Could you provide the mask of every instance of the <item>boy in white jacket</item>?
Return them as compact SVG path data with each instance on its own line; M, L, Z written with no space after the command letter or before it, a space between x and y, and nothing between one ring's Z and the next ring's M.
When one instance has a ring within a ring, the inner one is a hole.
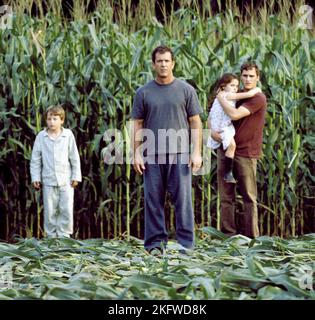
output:
M39 190L43 185L44 215L44 230L47 237L69 237L73 232L73 211L74 189L81 180L80 159L74 136L71 130L62 127L65 117L65 110L60 106L52 106L47 109L45 114L47 126L45 129L39 132L36 138L32 152L30 167L32 183L35 189Z

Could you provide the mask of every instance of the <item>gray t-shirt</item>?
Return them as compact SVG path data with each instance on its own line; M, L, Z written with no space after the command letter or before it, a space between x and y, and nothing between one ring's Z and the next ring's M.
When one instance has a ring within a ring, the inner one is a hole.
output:
M186 82L175 78L172 83L164 85L160 84L153 80L148 83L137 90L133 103L132 116L133 119L144 119L144 142L141 147L147 150L146 154L185 153L189 152L189 123L188 118L195 115L203 113L199 103L197 95L193 87Z

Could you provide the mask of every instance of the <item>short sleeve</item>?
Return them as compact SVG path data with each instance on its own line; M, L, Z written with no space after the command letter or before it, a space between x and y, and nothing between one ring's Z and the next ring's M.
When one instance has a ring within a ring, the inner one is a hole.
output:
M144 105L143 93L142 90L138 89L134 98L132 111L131 116L134 119L143 119L145 118Z
M266 98L264 94L259 93L249 99L247 99L240 105L242 106L249 110L250 113L253 114L260 110L262 108L266 106Z
M195 90L193 87L189 87L187 102L186 107L188 117L191 117L198 114L202 113L202 110Z

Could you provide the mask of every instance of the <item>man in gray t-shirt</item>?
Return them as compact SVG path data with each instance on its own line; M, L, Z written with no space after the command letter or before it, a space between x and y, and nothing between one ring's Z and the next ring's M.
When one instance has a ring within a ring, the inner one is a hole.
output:
M133 105L132 115L134 127L133 140L134 168L137 173L144 174L145 228L144 245L149 252L157 247L161 252L168 240L164 214L164 206L166 191L170 192L173 201L175 205L176 227L176 237L179 243L185 248L194 248L194 220L191 195L191 171L196 172L201 166L201 155L202 125L199 115L202 111L194 88L184 81L177 79L173 76L173 70L175 63L171 49L164 46L159 46L152 52L152 65L156 74L156 78L137 90ZM190 142L193 146L190 151Z
M184 81L174 78L172 82L164 84L159 83L155 80L153 80L137 90L132 111L132 118L137 119L144 119L144 128L149 129L153 132L155 138L153 144L148 145L147 154L183 153L189 153L189 118L201 112L197 96L194 88Z

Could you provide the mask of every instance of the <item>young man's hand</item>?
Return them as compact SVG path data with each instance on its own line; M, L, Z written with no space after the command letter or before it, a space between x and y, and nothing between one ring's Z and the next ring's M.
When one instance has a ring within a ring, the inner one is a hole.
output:
M257 94L257 93L261 93L262 91L259 87L255 87L257 88L252 89L249 91L252 95L253 96Z
M74 188L76 188L77 184L78 186L78 181L72 180L71 182L71 186Z
M33 181L33 186L36 190L40 190L41 186L41 182L37 181L35 181L34 183Z
M216 132L218 131L211 130L211 135L212 139L220 143L222 143L222 138L220 134L222 131Z

